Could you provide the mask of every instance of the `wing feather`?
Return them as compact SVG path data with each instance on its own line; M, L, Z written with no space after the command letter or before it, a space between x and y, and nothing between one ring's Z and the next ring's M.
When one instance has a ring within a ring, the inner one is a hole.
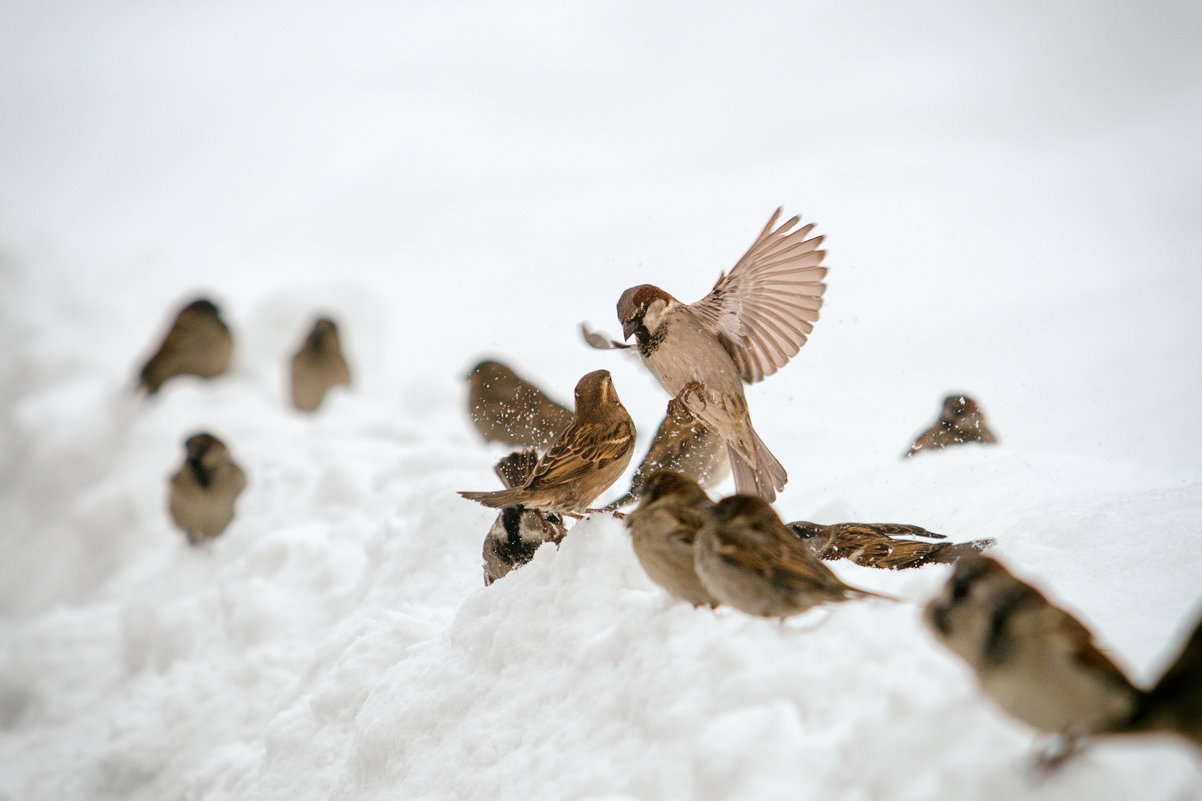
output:
M689 307L720 340L733 359L744 381L754 383L776 372L798 353L812 331L822 305L827 269L821 265L826 252L819 249L824 236L807 237L814 227L814 222L793 230L801 220L795 216L776 227L781 211L778 207L747 252L729 272L722 274L709 294Z
M627 420L605 426L591 425L572 426L546 453L536 467L527 485L528 489L540 489L569 483L596 470L600 467L623 457L633 443L633 433Z

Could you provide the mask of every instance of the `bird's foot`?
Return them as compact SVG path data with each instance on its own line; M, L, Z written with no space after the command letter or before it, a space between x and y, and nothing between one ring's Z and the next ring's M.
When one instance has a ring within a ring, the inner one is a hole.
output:
M626 514L615 509L605 507L601 508L588 508L584 510L584 515L597 514L611 514L616 519L625 519ZM573 515L575 517L581 517L583 516Z
M706 405L704 387L696 381L690 381L682 387L679 393L668 402L667 413L678 425L688 425L696 421L695 412L703 411Z

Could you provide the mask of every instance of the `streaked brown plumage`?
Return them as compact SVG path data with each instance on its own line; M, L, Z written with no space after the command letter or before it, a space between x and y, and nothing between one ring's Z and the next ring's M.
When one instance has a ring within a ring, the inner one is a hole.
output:
M539 547L546 542L559 544L567 532L561 517L557 514L516 505L507 507L500 512L485 538L482 551L484 579L486 586L530 561ZM532 449L512 453L498 462L494 469L507 488L524 485L537 463L538 453Z
M534 385L519 376L509 366L487 359L476 365L467 376L469 386L468 409L469 418L486 441L502 443L518 447L531 447L543 450L572 423L573 412L552 400Z
M207 298L199 298L190 302L178 312L168 332L157 350L140 370L138 387L153 396L167 380L180 375L193 375L210 379L225 373L229 366L233 344L232 336L216 305Z
M753 428L742 383L754 383L779 370L797 353L812 331L825 292L822 237L809 237L813 223L794 230L800 220L796 216L777 226L781 212L778 208L747 252L728 273L721 275L709 294L696 303L686 305L658 287L648 284L628 288L618 299L617 314L625 339L635 336L641 360L677 405L681 405L725 441L737 491L758 494L771 502L787 480L787 473ZM586 342L596 347L612 347L604 338L585 330Z
M942 540L944 537L917 526L898 524L843 523L830 525L817 524L807 521L798 521L787 524L790 530L809 545L820 559L827 560L845 559L862 566L886 569L906 569L934 563L951 563L968 554L976 554L995 544L994 539L982 539L965 543L929 542L907 538L920 537Z
M1122 671L1096 646L1089 630L1070 614L1051 603L1040 591L1013 576L998 560L981 556L962 557L940 595L927 606L924 616L937 639L974 669L982 689L1006 712L1039 730L1064 736L1070 742L1081 736L1121 728L1135 710L1140 694Z
M767 501L756 495L738 494L724 499L714 505L695 542L695 569L703 584L714 597L750 615L784 618L802 613L820 603L844 601L863 596L888 597L847 585L822 563L810 548L785 526Z
M656 473L647 480L638 507L627 515L626 524L630 532L633 550L641 565L650 579L675 597L697 606L718 606L720 602L705 587L696 573L694 549L695 538L709 515L710 499L695 480L677 473L664 471Z
M232 459L226 445L218 438L207 432L200 432L189 437L185 442L186 453L183 465L170 479L169 511L174 521L186 534L190 544L195 545L220 535L233 519L235 501L247 485L245 473Z
M1154 686L1141 699L1133 718L1121 730L1127 732L1168 732L1181 736L1202 750L1202 619L1200 619L1186 640L1177 657Z
M939 418L917 438L905 456L909 457L923 450L939 449L952 445L970 442L997 443L997 438L986 424L983 412L976 401L964 394L948 395L944 400Z
M682 419L669 415L662 421L644 458L637 468L629 491L605 508L618 508L639 500L648 479L660 471L674 472L696 481L704 488L713 487L729 474L729 463L725 441L697 419L689 417Z
M310 412L317 410L323 402L327 392L334 386L351 384L350 370L341 349L340 335L336 323L331 319L323 317L315 321L303 344L291 359L291 386L293 403L296 408Z
M635 438L634 424L617 394L608 371L598 370L581 377L575 389L576 409L572 424L563 431L537 463L526 482L520 487L490 492L461 492L461 496L494 508L501 508L517 504L573 516L588 510L588 506L618 479L630 462Z

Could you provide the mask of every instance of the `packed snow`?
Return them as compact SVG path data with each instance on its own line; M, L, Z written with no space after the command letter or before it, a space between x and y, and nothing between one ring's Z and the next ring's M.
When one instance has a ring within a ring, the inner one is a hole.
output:
M777 507L785 519L915 523L958 540L996 537L995 555L1080 617L1137 683L1152 682L1202 611L1202 369L1202 194L1202 6L1196 3L916 4L387 4L78 4L16 0L0 26L0 481L0 799L12 799L905 799L1202 799L1202 758L1179 741L1155 737L1098 743L1042 783L1027 771L1036 737L981 695L969 670L932 640L919 613L950 572L944 565L890 573L834 562L846 581L906 599L847 603L781 623L676 603L642 574L620 520L592 515L522 568L485 589L479 549L496 513L460 498L455 490L499 488L491 466L506 450L483 444L466 421L464 375L480 358L498 357L566 403L581 374L608 368L647 445L667 398L634 358L587 349L577 324L617 333L613 304L626 286L650 281L691 302L736 261L777 205L816 222L829 247L827 305L808 345L783 371L747 391L756 428L791 474ZM229 529L206 547L190 549L166 513L166 487L188 435L203 428L223 438L251 481ZM181 303L209 292L235 330L235 369L213 382L181 377L148 400L134 397L134 377ZM312 416L288 406L287 360L318 313L338 319L355 381ZM1001 442L899 458L953 390L977 396Z

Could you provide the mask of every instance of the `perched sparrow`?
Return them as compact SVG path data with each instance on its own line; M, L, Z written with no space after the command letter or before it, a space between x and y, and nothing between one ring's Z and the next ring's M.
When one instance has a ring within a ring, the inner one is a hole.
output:
M925 542L901 537L922 537L944 540L943 535L935 534L917 526L898 524L845 523L830 525L815 524L805 520L787 524L794 534L807 543L822 560L847 559L861 566L889 569L905 569L932 563L951 563L966 555L979 553L996 543L994 539L984 539L963 543L939 542Z
M186 534L190 544L195 545L219 535L233 519L235 500L247 485L245 473L231 458L226 445L216 437L206 432L191 435L185 442L186 456L183 465L170 479L169 511L174 521Z
M571 425L564 430L540 459L523 486L491 492L460 492L462 496L494 508L518 505L571 515L589 511L588 506L619 478L630 462L635 438L634 424L619 399L608 371L600 370L582 376L575 389L575 414Z
M793 231L800 218L794 217L774 229L781 212L778 208L746 254L728 274L723 274L708 295L694 304L684 304L660 288L647 283L627 289L619 299L616 312L626 340L635 335L644 364L674 400L670 407L682 406L725 441L737 492L758 494L771 502L787 480L786 472L753 429L742 384L754 383L775 372L797 354L817 320L825 287L821 236L806 239L814 224ZM596 337L585 336L590 345L608 347Z
M695 569L703 584L714 597L750 615L784 618L801 613L820 603L843 601L862 596L889 597L847 586L817 558L813 551L784 525L767 501L759 496L740 494L726 498L714 505L695 542Z
M1189 740L1198 748L1202 748L1202 620L1199 620L1174 663L1165 672L1153 688L1142 697L1133 718L1123 729L1128 732L1165 731L1174 733Z
M501 442L512 446L545 449L564 430L572 423L573 415L571 411L547 397L541 390L515 374L510 368L496 361L482 361L466 376L469 383L469 417L487 442Z
M539 547L546 542L560 543L566 533L562 518L557 514L517 505L502 509L486 536L483 546L483 567L486 586L530 561ZM523 485L537 463L538 455L534 449L512 453L498 462L494 469L507 488Z
M996 443L997 439L985 422L983 413L975 400L964 395L950 395L944 399L940 417L932 425L917 438L906 455L908 457L922 450L943 448L949 445L971 442Z
M1014 577L1001 563L989 557L971 556L960 559L941 594L928 605L923 615L939 640L974 669L983 690L1006 712L1040 730L1060 735L1071 743L1083 735L1117 729L1129 719L1141 695L1124 674L1094 643L1090 631L1071 615L1048 601L1038 590Z
M626 524L630 531L634 553L650 579L676 597L698 606L718 607L719 601L702 585L695 568L694 543L697 535L709 515L710 500L696 481L677 473L664 471L652 475L644 486L639 506L627 515Z
M167 380L179 375L195 375L207 379L223 374L228 369L233 342L229 328L221 318L219 309L208 299L198 298L179 311L169 331L157 351L142 367L139 377L139 389L145 389L147 395L154 395Z
M629 493L607 505L608 509L618 508L640 499L648 478L661 471L675 472L698 482L704 487L713 487L730 473L725 443L717 434L695 419L679 420L670 415L661 422L646 455L636 470Z
M350 371L341 349L338 329L334 321L324 317L316 320L304 343L291 359L292 396L295 407L303 411L313 412L320 407L328 390L337 384L350 385Z

